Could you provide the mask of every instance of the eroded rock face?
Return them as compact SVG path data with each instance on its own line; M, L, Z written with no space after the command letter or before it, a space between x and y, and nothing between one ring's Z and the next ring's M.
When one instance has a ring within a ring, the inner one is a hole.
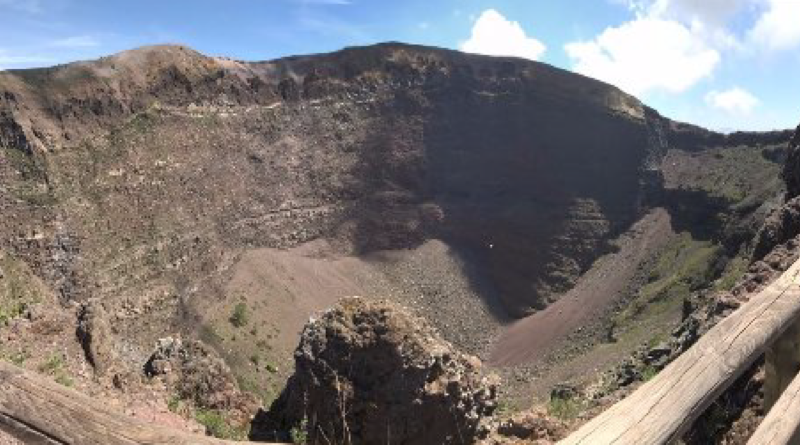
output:
M753 253L753 260L759 260L763 258L779 245L791 239L800 232L800 197L794 197L787 202L781 207L772 213L766 220L757 235Z
M784 166L783 176L787 187L787 198L791 198L800 195L800 126L798 126L789 144L789 152L788 157Z
M800 233L800 195L800 157L800 127L799 125L788 145L788 154L784 166L782 174L787 190L785 204L770 215L760 230L757 236L753 254L753 260L760 260L777 246L788 241Z
M0 177L11 185L0 192L0 206L12 222L0 228L0 246L28 259L62 290L65 298L79 300L89 293L100 298L135 301L168 285L175 291L215 271L232 247L293 247L322 237L353 253L414 247L431 238L442 239L481 260L506 312L515 317L543 307L570 288L596 258L611 248L607 243L639 217L646 193L657 181L656 160L667 147L665 120L633 98L608 85L545 65L518 59L484 57L409 45L385 44L319 56L297 57L262 63L245 63L207 57L183 47L144 48L86 64L0 74L0 148ZM42 234L35 242L5 243L34 228ZM67 235L74 242L56 256L44 254ZM118 325L120 332L139 332L140 322Z
M472 443L481 420L495 411L496 385L493 377L483 376L479 359L457 352L423 321L394 304L349 298L307 325L295 354L296 370L280 397L265 416L264 429L306 429L310 443L399 444L427 444Z
M240 391L232 373L224 361L209 347L198 341L192 340L183 341L179 338L167 337L159 340L155 350L145 365L145 373L151 377L163 377L170 386L174 388L176 395L182 399L191 401L197 407L224 411L231 418L240 422L246 421L255 410L257 405L253 397Z

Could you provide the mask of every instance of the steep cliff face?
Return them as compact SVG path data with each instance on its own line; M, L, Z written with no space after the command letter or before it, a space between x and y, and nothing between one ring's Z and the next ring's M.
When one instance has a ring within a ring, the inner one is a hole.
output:
M787 200L800 195L800 126L798 126L789 144L789 150L783 172L783 176L787 186Z
M641 210L648 161L662 151L650 112L634 99L607 85L546 66L519 60L476 57L440 50L392 44L263 63L246 63L209 58L181 47L146 48L95 61L41 70L9 72L1 74L3 167L7 177L4 210L17 218L3 230L6 241L21 232L36 232L38 248L16 247L25 256L38 256L43 249L58 250L37 260L59 286L65 299L124 292L139 282L161 281L167 276L200 276L224 263L225 249L257 246L290 247L321 236L335 240L344 251L359 252L412 247L431 237L443 237L483 256L506 309L515 316L542 305L564 290L606 246L604 241L630 224Z

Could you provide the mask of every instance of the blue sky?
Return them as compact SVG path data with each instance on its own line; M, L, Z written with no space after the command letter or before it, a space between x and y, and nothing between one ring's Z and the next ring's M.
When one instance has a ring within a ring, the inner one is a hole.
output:
M221 55L248 60L265 60L287 55L326 52L349 46L395 40L496 55L514 55L548 63L612 83L673 118L721 130L745 129L760 130L795 127L800 120L800 0L329 0L137 0L0 0L0 69L40 66L96 57L139 46L158 43L182 43L210 55Z

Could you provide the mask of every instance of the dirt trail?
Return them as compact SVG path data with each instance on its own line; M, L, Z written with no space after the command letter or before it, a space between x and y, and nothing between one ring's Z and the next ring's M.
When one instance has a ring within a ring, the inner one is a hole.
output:
M491 350L489 364L498 368L532 363L542 359L570 334L590 324L625 293L638 268L648 257L649 253L656 249L668 239L671 232L669 213L659 208L652 211L635 224L633 228L617 241L619 251L605 256L596 262L573 289L545 309L510 325L502 334Z

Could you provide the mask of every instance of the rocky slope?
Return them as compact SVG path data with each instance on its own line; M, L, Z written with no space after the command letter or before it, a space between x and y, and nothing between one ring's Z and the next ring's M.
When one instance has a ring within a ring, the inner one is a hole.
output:
M609 329L617 337L643 313L672 322L682 295L699 282L735 277L751 237L781 192L781 182L771 180L781 161L788 132L719 134L667 119L614 87L540 63L392 43L266 62L245 62L205 56L185 47L169 46L141 48L97 60L41 69L0 72L0 252L10 265L0 279L0 321L25 318L27 307L60 302L59 315L86 326L100 325L104 344L92 345L92 335L80 334L90 361L111 356L109 379L144 367L158 339L178 332L213 345L239 377L237 385L270 400L292 369L288 362L307 316L348 295L380 296L396 300L429 319L447 339L471 353L485 353L507 322L548 306L570 290L576 303L592 307L584 318L574 318L554 342L595 321L604 320L591 334L595 345ZM624 264L606 287L612 297L598 300L587 280L608 276L604 264ZM22 348L32 326L19 324L15 348ZM641 311L613 317L614 308L633 302ZM670 318L645 310L670 301ZM656 233L645 250L638 233ZM601 263L616 252L623 260Z
M658 342L644 345L620 364L588 385L578 387L560 386L551 393L551 405L555 402L568 405L571 411L570 424L573 428L627 395L641 383L649 379L691 346L712 327L729 315L779 276L800 258L800 219L798 190L793 186L800 163L797 153L800 148L800 126L785 149L786 157L781 176L774 176L785 182L787 191L776 208L771 210L753 238L746 245L745 269L736 278L730 277L730 285L720 286L707 282L683 300L681 321L669 335ZM776 348L766 352L767 359L762 357L713 403L693 425L681 442L689 444L723 443L728 444L744 444L758 426L767 410L766 399L775 400L781 389L774 380L772 385L765 385L765 370L772 366L796 366L790 357L781 356L783 349ZM795 347L797 332L791 328L782 340L787 347ZM714 177L713 170L704 175Z

